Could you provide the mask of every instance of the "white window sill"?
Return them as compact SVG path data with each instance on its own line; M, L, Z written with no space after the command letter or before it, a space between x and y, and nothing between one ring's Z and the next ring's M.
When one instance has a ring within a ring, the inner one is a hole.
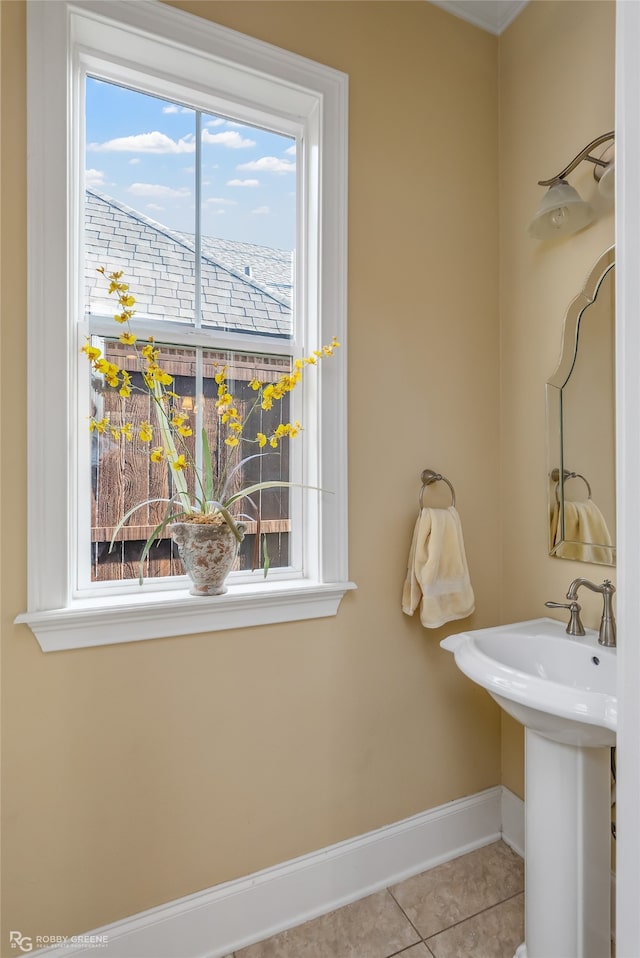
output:
M186 591L172 591L75 601L65 608L22 613L14 621L29 625L44 652L56 651L202 633L335 615L345 592L357 588L353 582L323 583L301 580L255 586L230 586L226 595L210 597L192 596Z

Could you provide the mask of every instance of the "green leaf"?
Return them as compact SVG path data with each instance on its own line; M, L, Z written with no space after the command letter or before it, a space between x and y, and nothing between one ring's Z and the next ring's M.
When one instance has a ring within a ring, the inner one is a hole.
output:
M203 461L204 483L204 496L205 500L212 500L214 497L214 490L213 467L211 452L206 430L203 426L202 433L202 445Z
M263 574L265 579L266 579L270 566L270 561L267 548L267 538L265 534L263 537Z
M142 585L144 578L144 562L155 541L159 538L164 531L167 525L174 521L178 521L188 513L183 513L178 515L166 515L162 522L158 524L147 539L139 561L139 584Z
M280 455L280 453L269 453L261 452L250 455L244 458L233 467L229 472L220 493L220 499L224 501L227 490L235 474L244 467L245 464L254 459L262 458L273 455Z
M246 488L228 498L225 503L226 506L230 506L236 501L243 498L248 497L253 493L265 489L279 487L291 487L311 489L319 491L330 491L324 490L320 487L291 482L274 480L270 480L257 483Z
M167 507L171 504L172 500L165 498L152 498L138 504L127 511L116 527L111 538L109 552L113 550L114 543L117 535L122 528L131 516L142 507L158 502L163 502L167 503Z
M207 504L208 506L212 505L218 511L222 514L227 524L231 529L235 537L240 544L244 538L244 532L240 530L234 518L223 503L215 500L210 500Z

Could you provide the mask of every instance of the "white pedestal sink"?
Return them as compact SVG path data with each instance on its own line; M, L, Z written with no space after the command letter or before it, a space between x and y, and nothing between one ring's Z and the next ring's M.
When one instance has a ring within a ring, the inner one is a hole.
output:
M610 817L611 793L609 748L615 744L617 720L616 650L599 646L596 632L588 630L584 637L568 637L563 624L547 617L520 623L451 635L440 644L453 653L460 671L485 688L502 707L525 726L526 767L525 794L525 942L516 951L516 958L607 958L610 953Z

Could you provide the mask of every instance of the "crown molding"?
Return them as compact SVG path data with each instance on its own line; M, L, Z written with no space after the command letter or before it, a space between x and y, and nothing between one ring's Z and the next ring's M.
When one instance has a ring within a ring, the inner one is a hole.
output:
M473 24L495 35L501 34L506 28L519 14L530 0L429 0L434 4L446 10L452 14Z

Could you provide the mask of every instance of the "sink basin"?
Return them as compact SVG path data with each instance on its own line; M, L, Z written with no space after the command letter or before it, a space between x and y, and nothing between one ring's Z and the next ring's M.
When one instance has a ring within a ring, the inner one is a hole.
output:
M567 636L564 623L550 618L540 618L514 624L465 632L449 636L440 643L443 648L453 652L457 666L468 677L486 689L504 710L528 728L555 742L582 747L605 747L615 745L617 722L616 650L598 645L597 632L588 629L584 637Z

